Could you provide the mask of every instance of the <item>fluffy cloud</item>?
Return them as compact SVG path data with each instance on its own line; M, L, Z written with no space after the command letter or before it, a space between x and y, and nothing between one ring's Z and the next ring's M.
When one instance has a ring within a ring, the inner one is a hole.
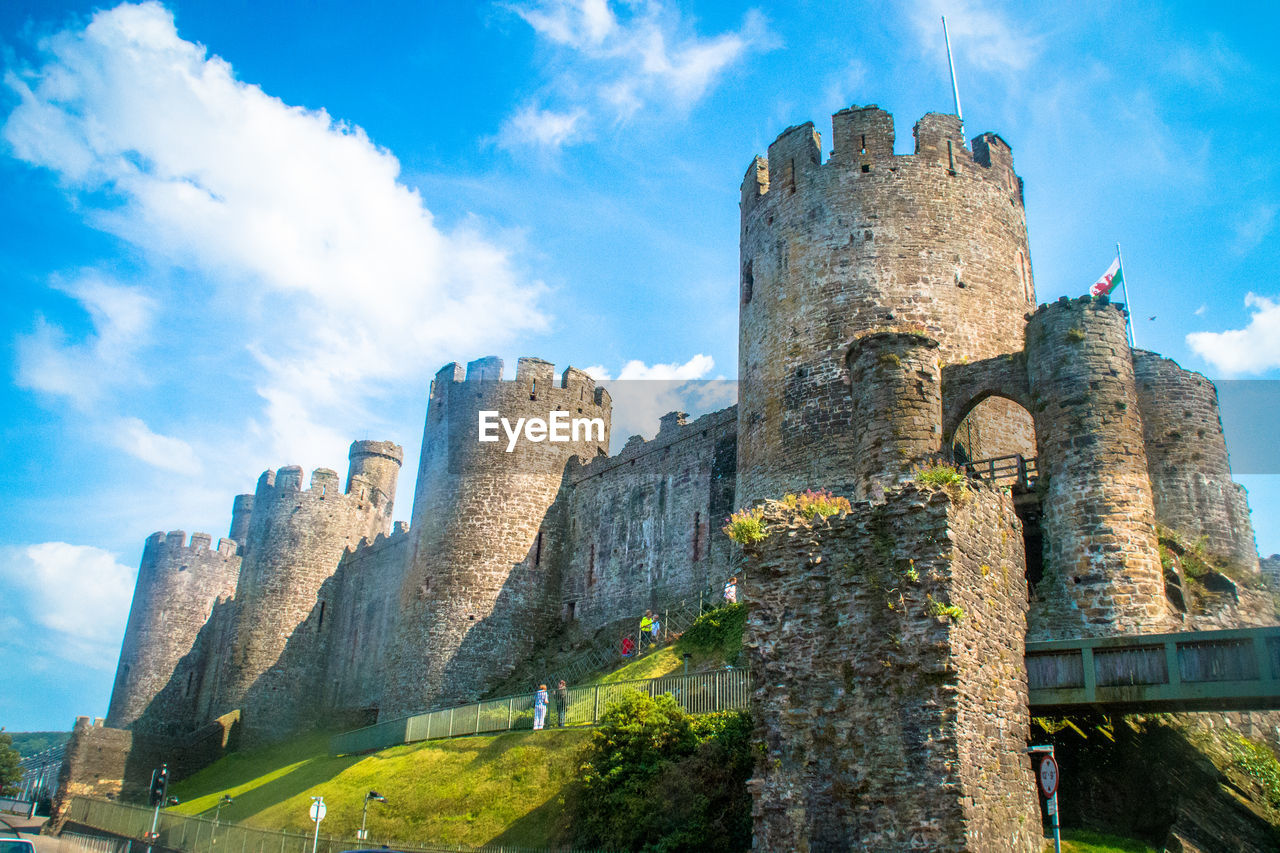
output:
M13 606L9 618L21 624L24 631L6 633L6 645L47 661L53 659L71 662L98 670L109 670L116 664L134 583L136 571L117 562L111 554L98 548L50 541L36 545L0 549L0 575L8 592L6 602Z
M1199 355L1224 374L1259 373L1280 366L1280 304L1273 299L1248 293L1245 298L1245 305L1253 311L1250 321L1246 328L1219 332L1199 332L1188 334L1186 338L1188 345Z
M266 404L256 428L277 452L337 454L365 395L380 383L422 375L455 352L498 347L520 332L546 327L538 305L542 285L518 275L508 250L471 221L450 229L439 226L417 192L399 183L399 163L391 153L375 145L361 129L333 119L327 113L293 107L236 78L231 65L178 35L172 15L156 2L98 11L85 28L62 31L41 43L43 65L6 74L5 82L19 100L2 129L14 157L52 171L90 224L128 241L150 267L149 278L169 284L74 291L94 315L95 335L79 342L46 323L20 343L20 378L27 386L76 397L75 376L125 358L116 335L127 328L131 351L155 342L158 329L145 326L146 305L166 311L165 334L185 337L189 352L201 346L251 353L258 370L253 380ZM200 329L174 327L183 310ZM208 316L194 317L193 302L208 306Z
M112 428L112 443L132 456L158 468L183 474L194 475L201 473L202 465L191 445L182 439L155 433L139 418L122 418Z
M151 323L154 301L139 289L121 285L95 271L86 271L69 281L54 281L53 286L75 299L90 317L94 331L83 340L74 343L60 325L37 318L35 330L17 339L17 383L22 387L68 398L78 405L84 406L99 398L112 385L139 379L134 358L137 342L144 337Z
M762 16L755 9L747 12L739 29L704 38L691 30L677 12L652 1L623 5L618 12L605 0L546 0L508 6L557 51L544 96L524 105L504 123L497 140L505 147L535 146L556 147L581 141L589 136L592 121L617 121L655 104L684 110L702 98L728 70L753 49L768 49L774 43ZM543 109L538 101L559 103L559 108Z

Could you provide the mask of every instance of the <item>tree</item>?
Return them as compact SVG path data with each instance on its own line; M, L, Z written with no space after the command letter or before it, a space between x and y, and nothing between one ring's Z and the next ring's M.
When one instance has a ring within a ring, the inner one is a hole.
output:
M12 737L0 728L0 796L15 796L18 791L18 784L22 778L23 772L19 766L20 755L12 746Z

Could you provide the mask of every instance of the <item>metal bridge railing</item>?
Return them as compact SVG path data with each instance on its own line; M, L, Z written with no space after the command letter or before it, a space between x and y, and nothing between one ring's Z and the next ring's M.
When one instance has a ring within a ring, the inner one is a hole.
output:
M1135 635L1027 643L1026 654L1031 705L1034 712L1102 707L1112 710L1260 710L1280 708L1280 626L1149 635Z
M1038 461L1035 457L1028 458L1018 454L960 463L959 468L971 478L999 485L1010 485L1017 491L1030 491L1034 489L1038 478Z
M334 755L361 753L428 739L532 729L534 693L524 693L410 716L339 734L330 740L330 753ZM710 672L590 685L569 688L565 717L565 726L592 726L597 724L608 706L629 693L640 692L653 696L669 693L689 713L698 714L747 709L751 688L750 672L745 669L724 669ZM552 697L547 713L546 728L556 728L559 719L552 690Z

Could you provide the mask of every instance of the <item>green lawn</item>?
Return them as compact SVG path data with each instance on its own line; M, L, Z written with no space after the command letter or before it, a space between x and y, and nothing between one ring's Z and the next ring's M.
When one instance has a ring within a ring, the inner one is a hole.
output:
M183 802L172 811L196 815L212 809L225 792L236 800L222 811L222 819L265 828L307 831L314 827L307 815L312 796L324 796L328 814L320 830L327 835L354 837L366 792L375 790L387 798L387 804L370 803L368 827L375 841L431 842L476 845L492 842L545 847L552 843L562 815L562 789L576 771L577 753L591 733L580 730L551 730L435 741L396 747L366 756L329 757L326 751L328 735L312 735L269 748L230 755L171 789Z
M1156 853L1156 849L1144 843L1130 839L1083 830L1062 829L1062 850L1066 853ZM1053 845L1050 840L1045 847L1045 851L1053 851Z

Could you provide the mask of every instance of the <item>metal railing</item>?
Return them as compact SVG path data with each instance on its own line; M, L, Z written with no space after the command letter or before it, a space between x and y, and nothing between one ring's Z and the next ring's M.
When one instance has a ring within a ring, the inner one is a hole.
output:
M70 832L64 832L59 835L62 852L69 853L74 850L78 853L131 853L134 842L130 839L105 836L93 836ZM139 850L144 849L139 842Z
M1038 458L1028 458L1018 454L960 463L959 468L971 478L999 485L1010 485L1017 491L1030 491L1034 489L1038 478Z
M336 735L330 740L330 753L334 755L361 753L418 741L459 736L533 729L534 693L525 693L404 717ZM592 726L597 724L608 706L629 693L640 692L653 696L669 693L688 713L699 714L747 708L751 689L749 670L736 668L684 675L670 675L652 679L615 682L569 688L564 709L564 726ZM561 723L554 690L551 695L547 711L546 726L553 729Z
M1280 708L1280 626L1149 635L1137 635L1026 643L1026 657L1032 712L1066 711L1098 707L1114 711L1266 710Z
M175 814L161 811L157 828L158 838L153 842L156 849L200 853L310 853L315 839L312 834L259 829L236 824L220 823L208 818ZM140 851L146 846L145 835L149 832L154 811L150 808L75 796L69 806L65 821L69 824L87 826L132 842L132 849ZM541 849L501 845L471 846L447 844L408 844L388 839L385 843L395 850L407 853L469 853L480 850L490 853L544 853ZM377 849L384 841L358 840L321 834L316 845L316 853L337 853L348 850ZM123 848L91 847L102 853L118 853Z

